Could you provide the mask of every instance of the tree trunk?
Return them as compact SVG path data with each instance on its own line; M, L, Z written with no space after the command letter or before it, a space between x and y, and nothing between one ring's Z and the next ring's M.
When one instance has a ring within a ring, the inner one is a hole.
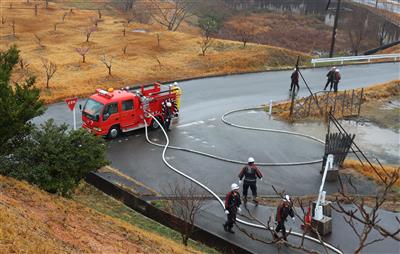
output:
M89 42L90 34L85 35L87 36L86 42Z
M111 71L111 66L106 68L108 68L108 75L111 76L112 76Z
M47 76L46 83L46 88L49 89L49 78Z
M85 55L86 54L82 55L83 59L82 63L85 63Z

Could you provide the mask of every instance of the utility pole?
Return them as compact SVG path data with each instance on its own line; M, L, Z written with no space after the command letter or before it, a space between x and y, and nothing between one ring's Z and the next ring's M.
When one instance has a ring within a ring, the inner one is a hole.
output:
M331 43L330 51L329 55L330 59L333 55L335 43L336 38L337 26L339 15L340 10L340 6L341 0L337 0L337 3L335 16L333 28Z

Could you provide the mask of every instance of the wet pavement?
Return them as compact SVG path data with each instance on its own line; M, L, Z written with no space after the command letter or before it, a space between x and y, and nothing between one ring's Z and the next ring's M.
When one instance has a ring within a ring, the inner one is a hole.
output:
M245 160L250 156L256 157L256 161L269 162L290 162L320 159L325 148L318 142L300 137L283 134L258 132L239 129L225 125L220 120L221 114L234 109L258 106L271 100L276 101L287 99L291 71L279 71L263 73L238 75L194 80L180 83L183 93L180 119L169 134L172 145L185 147L237 160ZM108 159L112 162L112 166L159 192L164 192L170 184L179 181L187 181L166 167L161 160L161 149L145 142L144 130L136 130L108 143ZM180 170L205 183L217 194L224 195L231 183L237 181L237 176L242 165L224 162L194 154L180 151L167 150L167 160ZM317 194L321 179L319 163L299 166L275 166L261 167L264 176L264 183L259 184L259 195L273 195L272 185L293 195ZM399 78L399 66L397 62L371 65L347 66L341 67L342 79L338 89L347 89L370 85ZM308 128L296 125L291 126L268 119L263 112L248 112L229 120L251 126L276 128L299 131L319 137L323 137L322 126L315 126ZM199 222L201 226L217 232L225 237L238 237L225 234L221 229L224 215L221 208L208 209L208 214ZM37 124L49 118L55 118L57 123L72 123L72 116L64 102L50 106L44 116L34 120ZM320 90L325 82L325 75L329 68L318 68L301 71L314 93ZM358 179L354 179L361 193L374 193L378 190L373 183ZM247 246L257 253L265 253L261 246L257 247L255 243L243 241L240 245ZM160 131L150 132L151 140L158 142L165 142ZM325 188L328 194L337 191L337 183L327 183ZM337 245L345 246L347 240L339 237L331 240ZM299 96L304 96L309 93L301 82ZM381 249L393 254L393 248ZM295 251L286 249L283 253ZM268 252L276 252L270 248Z

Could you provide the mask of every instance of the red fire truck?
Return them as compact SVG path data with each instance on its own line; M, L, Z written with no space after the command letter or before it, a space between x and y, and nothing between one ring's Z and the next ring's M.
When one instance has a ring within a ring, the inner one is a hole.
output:
M129 88L117 90L110 89L108 90L97 89L95 94L89 97L82 110L82 127L97 135L102 135L111 138L116 138L122 132L126 132L145 127L144 120L152 129L157 129L159 126L146 112L153 114L162 124L164 120L162 109L162 104L168 102L172 103L173 116L178 117L178 109L176 106L176 97L178 89L170 87L163 92L159 83L155 83L150 87L145 88L143 85L140 90L133 90Z

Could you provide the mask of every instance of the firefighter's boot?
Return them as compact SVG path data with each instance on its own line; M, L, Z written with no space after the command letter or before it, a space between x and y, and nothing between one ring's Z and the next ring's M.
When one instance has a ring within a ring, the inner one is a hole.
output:
M245 196L244 195L243 200L244 206L247 207L247 197Z
M253 201L256 207L257 205L258 207L259 201L257 199L257 197L253 197Z

